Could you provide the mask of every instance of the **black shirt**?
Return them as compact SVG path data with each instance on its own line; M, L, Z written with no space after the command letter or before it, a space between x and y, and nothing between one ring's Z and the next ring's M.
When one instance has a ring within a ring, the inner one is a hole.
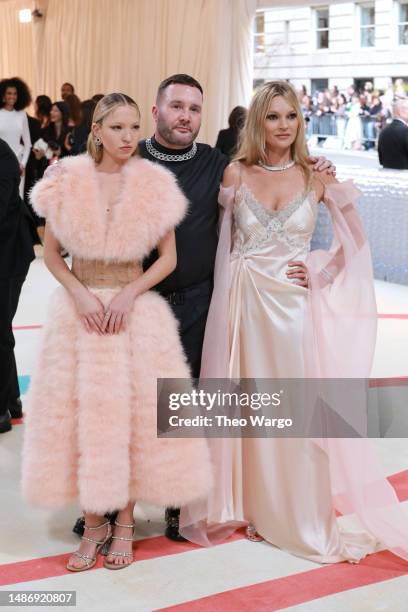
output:
M205 144L198 143L196 155L191 159L184 161L164 161L155 158L147 151L145 141L140 141L139 148L141 157L160 164L167 168L177 177L178 183L190 203L186 217L176 229L177 267L173 272L156 287L163 295L193 286L206 280L212 280L217 243L218 199L218 193L224 170L228 163L228 159L217 150ZM191 150L191 146L183 150L169 149L160 145L153 137L152 143L155 149L163 153L173 155L181 155ZM144 264L145 269L157 258L157 251L148 258Z

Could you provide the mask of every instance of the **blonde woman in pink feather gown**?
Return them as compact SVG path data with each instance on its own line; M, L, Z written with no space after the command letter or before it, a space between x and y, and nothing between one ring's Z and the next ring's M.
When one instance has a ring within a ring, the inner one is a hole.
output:
M46 218L44 261L59 284L50 301L46 325L30 389L29 409L26 418L22 468L22 490L25 500L34 505L55 509L74 503L79 503L84 513L85 529L79 549L71 555L66 568L74 573L94 568L99 554L105 554L104 566L111 570L123 569L133 562L134 507L137 500L162 506L178 506L199 496L205 497L211 482L211 472L204 440L164 439L157 437L157 378L189 378L189 369L181 346L176 322L167 302L151 289L175 268L177 260L174 229L186 213L187 202L170 171L138 157L140 114L137 104L127 95L115 92L102 97L95 109L87 154L65 159L50 167L32 191L31 200L37 214ZM157 246L159 259L144 273L142 261ZM113 529L104 515L117 510L118 514ZM73 256L71 269L61 255L64 248Z

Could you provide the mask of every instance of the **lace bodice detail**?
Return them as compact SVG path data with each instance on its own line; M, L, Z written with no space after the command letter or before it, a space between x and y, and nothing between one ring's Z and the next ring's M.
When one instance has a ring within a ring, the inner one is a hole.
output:
M256 199L253 193L245 183L241 183L236 193L233 213L234 225L232 255L241 255L254 253L271 243L279 241L282 245L286 245L291 252L296 251L306 253L309 249L317 215L317 209L316 194L312 191L307 194L299 194L283 208L275 211L269 209ZM301 213L303 207L307 209Z
M272 210L268 209L257 200L250 189L243 183L237 193L237 201L244 199L247 205L255 215L260 223L265 227L270 226L273 219L274 221L273 226L283 225L284 223L302 203L304 199L303 194L299 194L287 205L283 208L278 210Z

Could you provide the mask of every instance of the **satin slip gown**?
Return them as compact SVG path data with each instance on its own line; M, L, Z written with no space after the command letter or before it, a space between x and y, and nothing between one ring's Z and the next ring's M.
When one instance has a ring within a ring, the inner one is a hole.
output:
M233 211L233 228L231 256L230 323L230 350L229 375L233 378L304 378L302 346L303 322L306 304L307 289L286 278L289 260L306 260L318 213L318 203L313 191L296 197L279 211L271 211L258 201L245 182L241 183L236 193ZM240 484L237 491L245 519L254 525L259 534L270 543L297 555L322 563L328 563L348 560L356 562L376 546L368 534L343 533L336 518L332 502L328 461L323 451L309 439L247 438L242 440L241 452L234 456L234 472L239 475Z

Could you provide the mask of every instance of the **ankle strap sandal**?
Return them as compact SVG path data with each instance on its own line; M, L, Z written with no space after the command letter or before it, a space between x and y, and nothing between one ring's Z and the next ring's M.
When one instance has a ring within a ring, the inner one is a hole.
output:
M127 524L122 524L115 520L115 526L125 528L132 529L132 537L125 537L112 535L110 540L119 540L124 541L133 542L133 532L135 525L134 523L129 525ZM126 558L131 558L133 561L133 552L125 552L115 551L109 550L107 554L115 557ZM125 563L120 564L108 562L105 558L104 563L104 567L115 570L122 569L131 564Z
M109 520L95 527L86 526L88 525L84 524L84 530L95 531L102 528L107 526L107 532L105 538L101 540L96 540L83 535L81 539L92 543L96 545L94 557L77 551L72 554L81 559L85 562L85 566L77 567L73 566L68 563L66 567L69 571L79 572L90 569L96 564L97 556L100 551L105 544L110 540L111 536L111 528Z

